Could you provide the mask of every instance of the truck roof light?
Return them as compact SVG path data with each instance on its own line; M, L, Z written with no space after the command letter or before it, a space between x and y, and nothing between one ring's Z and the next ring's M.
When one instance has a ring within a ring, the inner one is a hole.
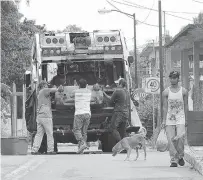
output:
M56 44L58 43L58 39L54 38L53 37L52 41L55 45Z
M43 55L47 55L48 51L47 50L43 50Z
M56 50L56 53L59 54L60 54L60 50Z
M50 54L54 55L52 54L54 54L54 50L50 50Z
M109 42L109 37L106 36L104 39L105 42Z
M51 43L51 39L49 38L47 38L46 41L47 44L50 44Z
M108 45L107 47L106 45L105 50L108 51L109 49Z
M113 46L112 45L111 50L115 50L115 46Z
M60 38L59 41L60 44L63 44L64 43L64 39L62 38Z
M115 42L116 40L115 36L112 36L110 39L111 42Z
M121 50L123 48L121 46L117 46L117 50Z
M98 37L97 40L98 42L102 42L103 41L103 37Z

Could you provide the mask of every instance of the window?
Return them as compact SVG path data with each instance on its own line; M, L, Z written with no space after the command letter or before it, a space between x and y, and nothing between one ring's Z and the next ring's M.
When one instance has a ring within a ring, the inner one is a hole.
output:
M193 69L194 65L193 59L193 55L190 55L188 56L189 60L189 68L192 69Z
M203 68L203 54L201 55L199 55L200 63L200 68Z

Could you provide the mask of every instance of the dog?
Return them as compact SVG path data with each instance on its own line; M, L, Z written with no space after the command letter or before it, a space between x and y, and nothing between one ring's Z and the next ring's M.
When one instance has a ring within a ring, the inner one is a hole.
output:
M135 161L139 158L139 149L143 148L144 152L144 160L146 160L147 153L146 152L146 142L145 138L146 136L146 132L147 132L145 128L143 127L144 128L140 128L140 131L139 129L138 134L135 134L131 133L130 137L126 137L124 138L120 141L112 148L112 152L113 152L112 156L115 156L122 151L125 150L127 151L127 156L125 160L125 161L129 161L129 160L131 153L132 149L135 149L137 154Z

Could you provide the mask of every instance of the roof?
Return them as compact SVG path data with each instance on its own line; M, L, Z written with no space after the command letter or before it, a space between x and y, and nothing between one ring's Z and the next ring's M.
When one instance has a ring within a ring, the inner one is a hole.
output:
M149 56L150 52L151 53L155 47L156 48L160 47L155 45L154 47L153 43L148 43L150 44L147 44L145 48L144 47L141 53L140 52L140 57L144 57Z
M183 28L179 33L175 35L173 39L167 44L166 43L165 47L169 47L174 45L176 43L181 41L182 39L180 38L184 38L184 42L185 41L190 41L192 39L193 41L193 42L197 40L197 39L201 40L202 39L203 41L203 25L199 24L189 24ZM190 32L194 31L195 30L199 31L199 32L198 36L197 34L193 34ZM190 40L189 40L186 38L185 37L190 35L191 35L192 35L190 39Z

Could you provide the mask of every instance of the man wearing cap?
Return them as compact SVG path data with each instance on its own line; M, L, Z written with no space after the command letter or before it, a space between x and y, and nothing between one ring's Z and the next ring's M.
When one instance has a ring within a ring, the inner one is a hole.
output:
M187 90L179 85L179 72L175 71L172 71L169 76L171 85L163 91L163 122L162 127L165 128L168 141L169 145L169 152L171 160L171 164L170 167L177 167L179 163L180 166L184 166L185 163L183 158L184 156L184 146L185 130L185 126L187 123L188 100L188 94Z
M127 90L127 84L125 79L121 78L120 78L118 83L118 87L114 92L111 97L109 96L104 92L103 91L105 98L106 96L108 100L109 99L111 104L114 105L114 112L111 121L110 129L114 138L115 138L118 143L122 138L124 138L126 135L126 129L129 117L130 100L130 96L128 91ZM119 132L118 130L119 127Z
M53 130L52 113L51 106L51 102L50 93L58 91L61 92L63 91L63 87L61 86L60 85L58 89L56 88L48 88L47 82L45 81L41 81L39 84L39 93L38 97L37 114L37 120L36 118L37 124L37 132L35 136L34 143L33 145L31 154L36 155L40 153L38 151L39 149L45 132L47 136L47 146L48 146L47 150L47 154L56 154L54 151L54 145Z
M58 67L57 71L57 75L53 77L53 78L50 82L51 85L56 86L57 86L57 87L66 83L65 75L66 77L66 75L64 71L64 64L58 64L57 67Z

